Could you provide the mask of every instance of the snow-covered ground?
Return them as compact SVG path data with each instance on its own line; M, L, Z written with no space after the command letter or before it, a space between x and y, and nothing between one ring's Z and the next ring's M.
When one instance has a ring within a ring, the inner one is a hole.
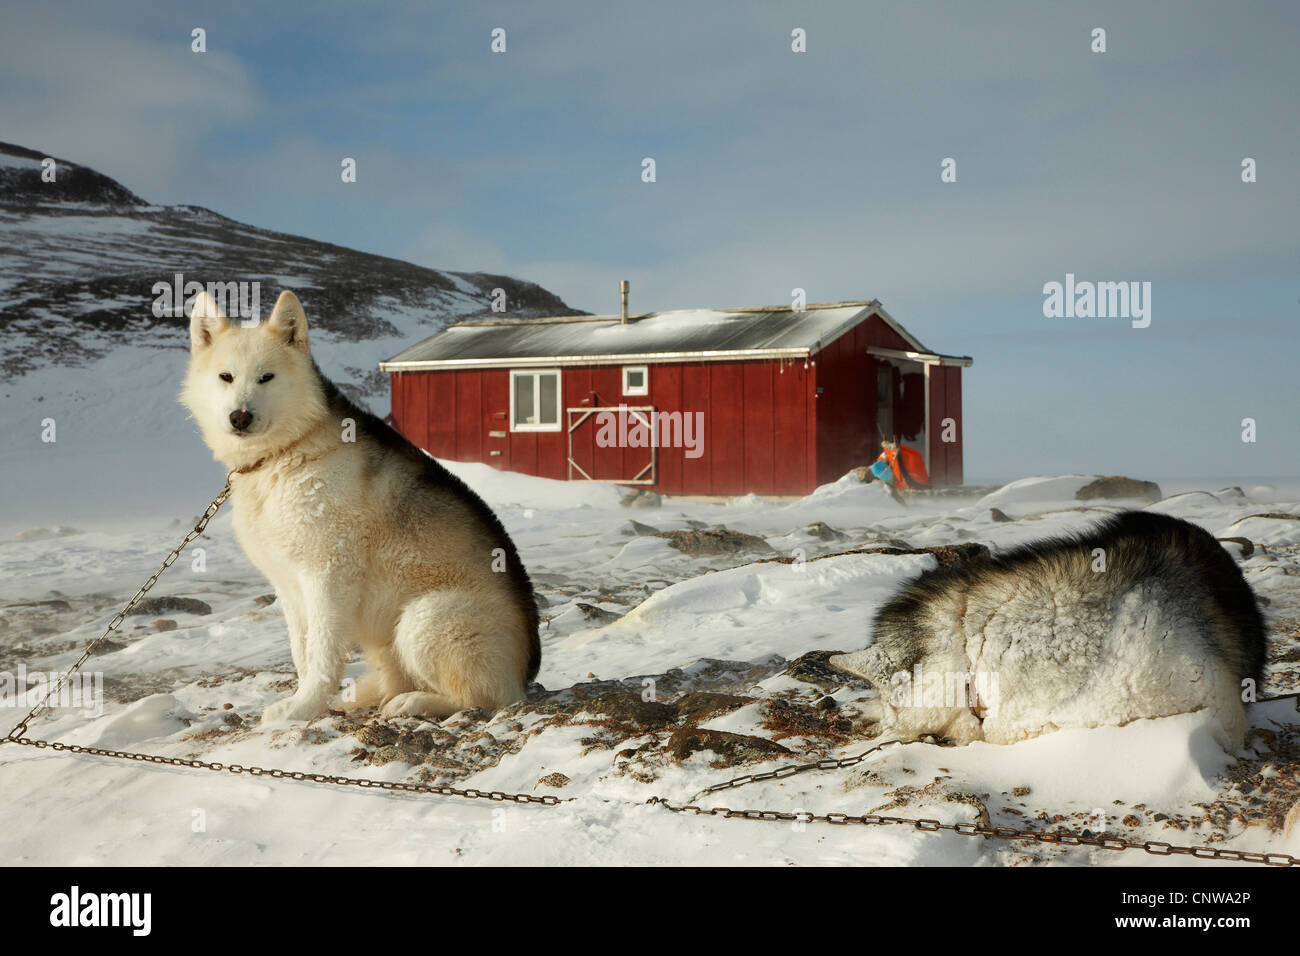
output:
M486 466L448 463L500 512L543 596L543 668L529 700L496 715L465 713L443 722L326 716L306 726L262 729L256 715L291 686L293 674L283 616L231 536L228 513L217 516L202 539L202 569L191 548L150 594L198 599L211 611L164 610L128 619L112 645L85 666L103 677L103 714L62 707L32 728L33 735L75 743L254 766L572 797L551 808L270 780L0 745L0 853L11 862L47 864L416 864L433 863L966 864L1188 865L1187 858L1025 844L892 827L795 826L674 814L645 802L652 795L683 803L705 786L748 772L866 750L875 740L859 711L864 687L827 678L823 653L864 647L873 611L904 581L935 564L932 554L845 553L872 546L913 549L977 541L996 549L1083 526L1125 502L1073 500L1090 475L1026 479L987 496L918 498L904 509L881 489L849 477L790 504L748 497L724 504L665 499L660 507L624 508L619 489L498 473ZM1241 754L1223 753L1201 713L1139 721L1124 727L1063 731L1012 746L911 744L895 747L858 766L757 783L701 801L704 806L866 813L1083 832L1300 855L1300 833L1287 842L1276 826L1300 793L1300 714L1286 701L1249 708L1253 732ZM38 673L68 667L182 535L214 488L190 484L193 502L185 512L168 503L149 521L24 529L15 509L0 548L0 669ZM1254 545L1227 544L1268 606L1273 662L1266 694L1300 690L1300 489L1281 485L1174 494L1150 506ZM692 558L651 533L713 527L755 535L770 547ZM4 733L27 709L8 706ZM172 486L163 476L142 474L142 485Z

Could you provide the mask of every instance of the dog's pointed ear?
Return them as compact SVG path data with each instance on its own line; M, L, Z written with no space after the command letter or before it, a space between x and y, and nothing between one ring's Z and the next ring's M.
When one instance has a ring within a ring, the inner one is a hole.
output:
M305 313L299 299L291 292L286 290L280 294L270 316L264 326L266 331L279 337L289 346L307 352L308 348L307 323Z
M218 304L207 291L200 291L193 300L190 319L190 328L192 351L211 345L214 337L228 329L228 323Z

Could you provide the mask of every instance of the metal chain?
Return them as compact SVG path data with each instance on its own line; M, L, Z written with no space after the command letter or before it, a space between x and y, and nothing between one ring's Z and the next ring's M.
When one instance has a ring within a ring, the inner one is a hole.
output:
M231 493L231 472L227 476L223 489L207 507L194 526L183 539L166 557L159 568L144 584L127 604L110 622L103 633L86 647L81 656L71 668L62 674L56 687L44 696L11 731L5 740L17 741L27 732L29 722L48 707L50 699L56 699L68 679L79 670L95 649L117 629L124 619L154 585L162 574L173 564L185 547L202 533Z
M937 820L905 818L879 814L852 815L841 813L814 814L765 810L735 810L723 807L703 808L693 805L675 806L656 796L646 802L658 804L675 813L691 812L697 815L717 816L724 818L796 823L819 822L835 825L907 825L924 832L950 831L971 836L981 836L1012 840L1022 839L1040 843L1070 846L1093 846L1111 850L1142 849L1151 854L1161 856L1188 855L1198 859L1228 860L1286 867L1300 865L1300 858L1280 853L1266 854L1200 846L1182 846L1159 841L1134 842L1115 838L1086 837L1065 831L1057 832L1001 827L987 827L971 823L944 824Z
M139 761L167 765L270 777L385 790L435 794L439 795L547 805L555 805L563 801L552 795L512 794L499 791L487 791L378 780L274 769L181 758L175 758L76 745L23 737L15 738L11 736L8 742L45 749Z
M1005 827L982 826L974 823L945 824L933 819L917 819L878 814L854 815L836 812L816 814L805 811L741 810L724 807L703 808L694 803L704 796L766 780L782 779L812 770L840 769L857 765L878 752L907 743L896 739L883 742L857 755L844 758L827 758L802 764L791 764L769 771L743 775L708 787L696 794L688 805L675 805L660 797L651 797L645 803L662 806L673 813L692 813L696 815L770 822L810 823L817 822L835 825L907 825L924 832L950 831L964 835L1013 840L1021 839L1039 843L1067 846L1092 846L1111 850L1142 849L1150 854L1162 856L1187 855L1199 859L1236 861L1285 867L1300 866L1300 858L1281 853L1256 853L1220 848L1181 845L1149 840L1141 842L1112 838L1083 836L1063 830L1051 831Z
M110 622L103 633L89 644L72 667L62 674L59 681L0 742L65 752L233 773L359 787L511 802L523 804L555 805L563 801L555 796L455 788L282 770L145 754L69 744L28 737L29 723L48 707L51 699L56 699L68 679L80 669L100 644L109 637L163 574L177 559L186 546L201 534L231 494L231 479L235 472L229 472L223 488L178 545L169 552L159 568Z
M103 634L88 645L76 663L60 677L59 683L0 742L64 752L215 771L373 789L556 807L577 798L480 790L272 769L82 746L26 737L29 723L50 704L68 680L121 623L190 542L199 536L231 494L231 471L221 492L215 497L192 528L121 611L110 622ZM1157 856L1187 855L1199 859L1225 860L1279 866L1299 866L1300 859L1286 854L1267 854L1206 847L1176 845L1158 841L1133 842L1114 838L1087 837L1061 831L1055 832L1005 827L986 827L971 823L945 824L933 819L916 819L877 814L852 815L835 812L823 814L767 810L735 810L724 807L702 808L694 804L675 805L656 795L645 802L674 812L733 819L801 823L819 822L834 825L908 825L922 832L949 831L965 835L1069 846L1092 846L1112 850L1140 849ZM711 786L697 793L691 800L752 783L783 778L815 770L842 769L859 764L874 754L905 742L891 739L852 757L823 759L740 776Z
M814 770L833 769L841 769L854 766L862 762L875 753L900 745L906 741L895 739L880 743L855 756L843 758L825 758L808 763L787 765L774 770L743 775L711 786L700 791L691 798L692 802L699 800L703 796L726 790L734 789L751 783L774 779L779 779Z

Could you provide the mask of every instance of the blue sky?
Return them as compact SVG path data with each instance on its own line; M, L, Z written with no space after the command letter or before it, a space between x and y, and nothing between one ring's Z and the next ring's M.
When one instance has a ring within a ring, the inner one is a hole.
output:
M245 221L440 268L508 272L540 283L584 311L615 311L619 278L631 279L634 310L780 303L801 286L811 302L877 297L931 349L975 356L964 380L967 477L973 480L1070 471L1117 472L1142 477L1300 477L1300 386L1296 376L1300 289L1296 216L1300 208L1300 6L1286 3L589 3L302 4L55 3L5 12L0 52L0 138L90 164L154 201L196 203ZM1041 287L1070 273L1087 280L1152 282L1152 326L1134 330L1125 319L1045 319ZM340 182L342 157L357 158L358 182ZM208 53L190 53L192 28L206 29ZM1241 419L1258 420L1258 442L1241 443ZM1258 182L1241 182L1242 157L1257 160ZM957 160L957 182L939 181L943 158ZM793 28L807 30L807 53L790 51ZM490 52L494 27L506 29L507 53ZM1107 52L1090 52L1093 28L1106 29ZM642 158L656 159L657 182L641 182Z

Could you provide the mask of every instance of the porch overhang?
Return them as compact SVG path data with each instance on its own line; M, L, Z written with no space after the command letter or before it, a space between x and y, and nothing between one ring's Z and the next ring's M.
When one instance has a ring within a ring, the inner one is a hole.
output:
M921 363L927 365L969 367L973 365L973 358L966 356L953 356L934 353L906 350L875 346L867 347L867 354L878 357L901 361L909 361Z

